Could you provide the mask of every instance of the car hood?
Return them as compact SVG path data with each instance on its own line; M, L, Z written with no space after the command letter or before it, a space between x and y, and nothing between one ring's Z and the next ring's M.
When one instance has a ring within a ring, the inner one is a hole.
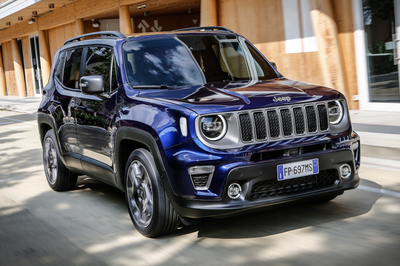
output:
M240 82L220 83L202 86L194 86L175 89L168 89L152 91L146 90L141 90L138 97L152 98L169 102L183 106L201 114L252 109L311 102L340 98L344 98L338 91L321 86L282 78L270 80L259 82Z

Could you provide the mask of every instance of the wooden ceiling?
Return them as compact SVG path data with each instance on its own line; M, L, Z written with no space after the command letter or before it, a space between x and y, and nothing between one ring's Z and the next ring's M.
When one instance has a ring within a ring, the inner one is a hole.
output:
M143 16L145 11L147 11L149 16L188 14L189 13L196 14L200 14L200 0L149 0L147 1L143 1L138 4L134 4L129 6L130 13L132 17L139 16ZM51 12L48 4L54 4L54 9L62 8L62 4L67 5L73 2L70 0L40 0L40 1L24 9L10 15L4 18L0 19L0 29L8 27L5 22L10 22L12 26L20 22L17 17L22 17L24 21L29 20L33 11L36 11L38 15L42 14L46 12ZM94 17L88 17L84 20L97 19L111 19L119 17L119 9L114 9L101 14L99 14ZM124 1L129 3L129 0ZM0 9L0 15L1 13L1 7ZM141 6L145 5L145 7ZM86 0L79 0L84 1Z
M0 20L0 29L7 27L6 23L9 22L13 25L22 22L17 18L22 17L23 21L25 21L29 20L32 15L32 12L36 12L39 15L43 14L52 10L63 7L62 6L62 4L67 5L73 2L69 0L40 0L40 1L8 16L1 19ZM53 4L55 9L49 8L49 4ZM7 5L6 7L0 8L0 16L2 12L2 10L6 9Z

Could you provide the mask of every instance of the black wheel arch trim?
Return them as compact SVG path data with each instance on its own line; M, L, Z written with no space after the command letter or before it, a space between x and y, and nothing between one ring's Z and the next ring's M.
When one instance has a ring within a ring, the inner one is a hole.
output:
M121 161L120 152L120 145L123 140L130 140L144 144L148 148L152 155L165 191L173 207L177 212L179 214L178 210L181 210L179 199L176 194L173 190L167 173L165 169L160 149L162 149L162 146L157 144L155 137L146 131L137 128L133 128L122 126L118 128L115 139L115 168L117 180L117 187L123 191L125 190L123 181L125 174L125 168Z
M43 124L45 124L51 128L54 132L54 133L57 143L56 148L57 146L58 153L62 156L60 156L64 164L65 164L65 160L63 155L61 152L61 150L59 138L57 132L57 128L53 117L48 114L42 113L38 113L37 116L38 127L41 144L43 145L43 140L46 133L47 132L43 132Z
M157 169L163 182L164 188L167 182L170 188L169 180L167 176L161 155L159 149L160 148L157 144L155 138L149 133L143 130L137 128L133 128L122 126L118 128L115 139L115 166L118 187L124 191L124 187L123 183L125 168L121 161L122 159L120 155L121 147L121 142L124 140L129 140L137 142L142 144L146 146L149 150L153 156ZM168 179L166 183L164 179Z

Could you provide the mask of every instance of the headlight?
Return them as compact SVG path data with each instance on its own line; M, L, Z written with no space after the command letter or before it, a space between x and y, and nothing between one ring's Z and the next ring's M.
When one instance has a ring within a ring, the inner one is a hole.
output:
M331 124L335 125L341 122L341 121L343 117L343 109L342 104L338 101L331 101L333 102L328 102L328 108L329 120Z
M200 124L200 128L202 133L208 140L215 141L219 140L224 137L227 131L227 126L225 118L221 115L214 115L210 116L206 116L201 119Z

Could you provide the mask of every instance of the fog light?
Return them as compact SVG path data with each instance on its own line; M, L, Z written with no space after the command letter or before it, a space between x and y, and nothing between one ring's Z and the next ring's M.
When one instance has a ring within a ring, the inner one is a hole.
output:
M240 185L236 183L232 183L228 188L228 196L232 199L236 199L240 197L242 190Z
M341 165L340 169L341 177L345 179L350 177L351 173L351 168L348 164L344 164L342 165Z

